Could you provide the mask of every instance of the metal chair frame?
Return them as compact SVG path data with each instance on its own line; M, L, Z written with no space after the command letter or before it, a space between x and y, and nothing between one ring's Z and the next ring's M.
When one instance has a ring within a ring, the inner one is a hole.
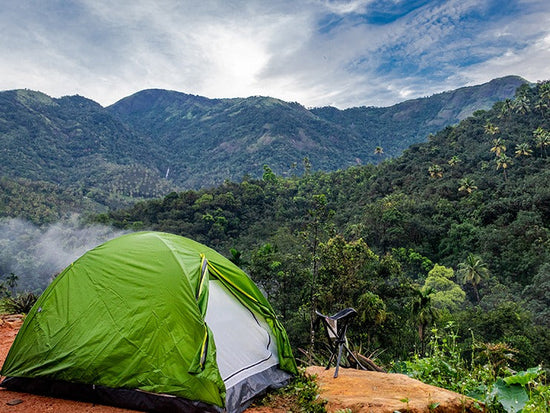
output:
M343 350L345 349L354 360L360 368L365 369L354 354L347 345L346 333L350 322L358 313L352 308L346 308L331 316L327 316L317 311L316 314L318 317L317 322L322 319L326 333L330 348L331 354L325 370L329 369L332 362L336 355L336 366L334 375L334 379L338 377L339 369Z

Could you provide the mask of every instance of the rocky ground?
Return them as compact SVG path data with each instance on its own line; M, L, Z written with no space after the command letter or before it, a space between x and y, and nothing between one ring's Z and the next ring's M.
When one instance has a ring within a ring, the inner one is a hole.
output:
M321 389L321 397L327 400L327 409L330 413L347 409L354 413L392 413L396 411L414 413L427 412L463 413L468 412L480 412L473 401L453 392L427 385L403 375L345 369L341 369L338 378L333 378L334 371L315 366L307 368L307 372L316 376ZM133 411L118 408L14 392L0 388L0 411L8 413L40 413L44 412L67 413L120 413ZM22 323L21 316L1 316L0 321L0 364L2 364ZM285 413L284 409L261 407L248 409L245 413Z

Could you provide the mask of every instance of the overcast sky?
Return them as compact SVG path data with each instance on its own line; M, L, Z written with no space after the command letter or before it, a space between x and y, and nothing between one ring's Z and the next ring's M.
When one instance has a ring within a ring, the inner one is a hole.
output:
M151 88L163 88L215 98L263 95L298 102L308 107L331 105L341 108L356 106L387 106L408 99L484 82L510 74L520 75L531 81L550 79L550 0L239 0L0 0L0 90L24 88L39 90L53 97L78 94L94 100L105 106L140 90Z

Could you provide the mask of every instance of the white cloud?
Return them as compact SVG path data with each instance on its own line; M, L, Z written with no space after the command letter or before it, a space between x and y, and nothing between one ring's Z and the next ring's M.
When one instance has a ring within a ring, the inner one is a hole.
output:
M304 2L255 0L244 2L229 2L217 0L121 0L115 3L108 0L95 0L34 2L22 0L6 4L0 16L0 89L27 88L40 90L53 96L80 94L106 105L139 90L156 87L213 97L268 95L310 106L333 105L341 107L361 105L388 105L408 98L425 95L510 74L519 74L531 80L550 78L549 51L550 5L541 0L525 0L508 14L500 13L501 5L493 0L452 0L444 2L428 2L414 10L410 3L401 1L383 2L368 0L309 0ZM391 17L387 22L368 23L373 15L384 16L387 11Z

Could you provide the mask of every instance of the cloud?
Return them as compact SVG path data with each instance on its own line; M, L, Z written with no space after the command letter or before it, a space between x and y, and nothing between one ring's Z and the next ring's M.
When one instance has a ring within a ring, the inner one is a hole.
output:
M389 105L410 97L421 96L509 74L519 74L531 80L550 77L548 65L548 46L550 6L544 0L527 0L505 3L495 0L392 0L307 0L302 2L255 0L244 2L177 0L121 0L115 3L105 0L94 0L33 2L22 0L6 4L0 17L1 89L28 88L40 90L53 96L80 94L106 105L139 90L156 87L213 97L268 95L310 106L333 105L343 107L362 105Z
M88 226L79 225L78 215L68 220L59 222L46 227L38 227L28 222L15 218L0 218L0 275L6 275L12 272L19 277L17 290L38 291L43 290L59 272L86 252L108 240L124 234L124 231L117 231L112 228L100 225Z

